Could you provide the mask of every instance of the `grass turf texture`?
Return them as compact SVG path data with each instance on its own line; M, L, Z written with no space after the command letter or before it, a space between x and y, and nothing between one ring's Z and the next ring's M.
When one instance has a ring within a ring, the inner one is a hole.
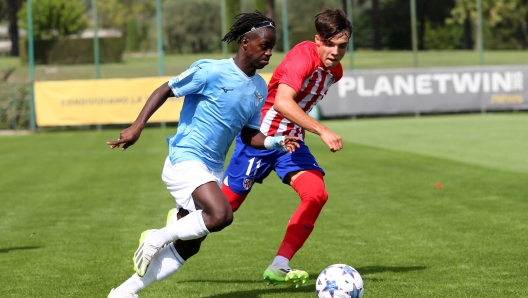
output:
M528 201L528 170L526 129L528 122L527 114L490 114L482 115L328 121L324 123L343 137L345 150L331 154L317 136L308 135L307 142L319 163L328 172L325 178L330 197L309 240L291 264L312 274L308 284L298 289L265 286L260 279L264 270L271 261L282 238L285 226L297 203L296 193L271 174L264 185L256 185L248 200L236 214L234 224L219 233L211 234L202 246L202 252L190 260L178 274L139 293L141 297L213 297L217 298L314 297L315 279L322 269L333 263L348 263L360 271L365 283L367 297L528 297ZM33 135L0 137L0 264L0 297L103 297L133 273L131 259L142 230L163 226L166 214L174 203L159 176L167 150L164 138L175 130L152 128L144 131L139 142L124 153L108 149L104 142L116 139L119 130L46 133Z

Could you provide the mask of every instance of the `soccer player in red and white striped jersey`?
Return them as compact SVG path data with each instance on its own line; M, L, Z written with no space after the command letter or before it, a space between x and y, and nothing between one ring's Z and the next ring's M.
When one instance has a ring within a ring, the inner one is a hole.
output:
M288 53L283 61L276 69L268 85L268 96L261 113L261 132L268 135L285 135L296 136L302 139L304 138L304 129L287 118L282 114L277 112L274 106L278 90L290 92L286 98L293 97L292 90L296 94L293 100L305 114L309 113L315 106L326 94L331 85L341 79L343 72L339 57L331 57L326 66L320 58L317 44L310 41L304 41L296 46ZM339 44L346 51L346 44Z
M292 187L298 194L301 200L299 206L290 219L284 238L274 260L264 273L264 279L269 283L299 286L307 281L309 275L305 271L290 269L289 262L306 241L314 227L315 222L328 197L323 178L324 173L304 142L305 130L317 134L333 153L343 148L341 137L307 114L319 101L323 99L331 85L341 79L343 72L340 62L346 53L349 39L352 33L352 24L341 9L324 9L314 17L317 34L314 42L306 41L294 46L274 72L268 86L268 96L261 112L261 132L268 136L296 136L300 139L298 148L291 154L268 150L256 150L243 144L242 139L237 136L235 149L225 173L222 190L234 211L238 209L249 193L254 183L261 183L274 170L282 181Z

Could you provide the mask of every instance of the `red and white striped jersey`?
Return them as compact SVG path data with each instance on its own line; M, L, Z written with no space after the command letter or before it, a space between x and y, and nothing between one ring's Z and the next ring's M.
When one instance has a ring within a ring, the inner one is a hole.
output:
M304 129L293 123L274 110L273 105L279 84L286 84L295 90L297 94L295 100L304 112L309 113L312 109L327 93L330 86L334 83L340 80L343 74L343 70L340 63L335 67L331 69L325 68L318 54L317 46L314 42L306 41L297 45L288 52L284 59L275 70L268 85L268 96L261 112L261 132L268 136L297 136L299 139L304 140Z

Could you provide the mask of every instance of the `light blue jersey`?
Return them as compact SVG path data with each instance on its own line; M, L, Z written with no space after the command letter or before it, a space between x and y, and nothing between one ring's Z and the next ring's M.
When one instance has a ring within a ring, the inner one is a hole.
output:
M260 126L260 111L267 95L267 84L261 76L257 74L249 78L243 71L239 69L231 58L222 60L200 60L191 65L189 69L178 76L171 79L168 84L176 97L185 97L176 136L167 139L169 144L169 157L173 163L186 160L198 160L204 162L212 171L223 171L224 164L229 147L236 136L244 126L259 130Z

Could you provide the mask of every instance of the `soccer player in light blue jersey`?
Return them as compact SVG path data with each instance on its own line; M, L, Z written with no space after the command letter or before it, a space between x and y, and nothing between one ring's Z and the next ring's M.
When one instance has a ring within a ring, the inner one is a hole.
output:
M113 149L122 146L123 151L138 140L145 124L153 113L170 97L185 97L176 136L168 138L169 155L166 159L162 175L163 180L176 201L177 219L161 229L151 229L142 233L139 246L133 258L135 274L109 294L108 298L138 297L136 293L156 281L160 281L177 272L185 263L188 258L198 252L201 243L210 232L217 232L230 225L233 219L233 212L220 187L222 182L224 164L229 147L239 131L245 143L257 149L272 149L293 152L297 146L298 137L267 137L260 132L260 111L267 96L267 85L263 78L255 72L268 64L276 41L274 22L259 12L241 14L222 41L229 42L236 40L240 43L235 58L222 60L200 60L191 65L189 69L158 88L151 95L134 123L122 131L118 140L106 143Z

